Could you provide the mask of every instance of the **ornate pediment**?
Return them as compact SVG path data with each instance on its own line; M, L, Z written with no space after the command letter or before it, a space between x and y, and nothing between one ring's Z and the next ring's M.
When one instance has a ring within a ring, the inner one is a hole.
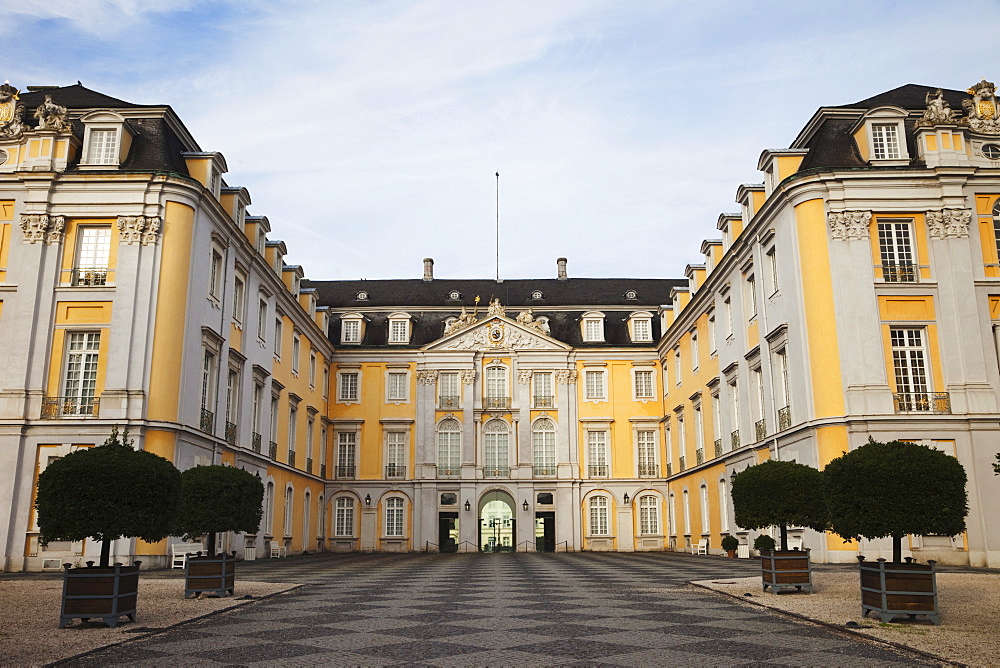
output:
M451 333L425 347L425 350L465 350L488 351L513 350L570 350L569 346L548 336L530 323L512 320L504 316L495 315L484 320L475 322L456 332Z

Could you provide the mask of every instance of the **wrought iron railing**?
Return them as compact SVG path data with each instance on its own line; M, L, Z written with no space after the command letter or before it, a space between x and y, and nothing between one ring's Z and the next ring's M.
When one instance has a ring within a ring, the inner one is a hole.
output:
M779 431L790 428L791 424L790 406L786 406L778 409L778 419Z
M327 464L325 463L321 463L320 468L320 477L324 478L325 480L327 477Z
M714 457L718 458L722 456L723 454L722 439L716 439L714 442Z
M510 473L509 467L484 467L483 471L484 477L491 478L508 478Z
M666 476L668 477L672 475L673 475L673 468L672 463L667 463L666 466Z
M704 449L696 449L696 465L700 465L704 463L705 459L704 454Z
M336 466L336 478L341 479L351 479L355 478L356 467L352 465L347 466L341 465Z
M440 396L438 401L439 403L439 408L444 409L449 409L458 408L460 399L459 396Z
M893 393L894 409L896 413L911 412L927 412L941 414L951 414L950 393Z
M917 267L914 263L908 262L890 262L881 265L882 277L884 282L917 282Z
M552 476L556 475L557 471L555 464L535 464L532 468L534 476Z
M437 477L456 477L460 475L460 467L456 465L457 466L452 467L448 466L437 466L436 469Z
M252 436L252 450L257 453L261 453L262 438L262 434L253 431Z
M406 477L406 465L388 464L385 468L385 475L386 479L401 479Z
M588 468L589 473L589 477L594 478L603 478L608 477L608 466L605 464L591 464Z
M41 418L46 419L66 417L97 417L99 413L100 397L44 397L41 409Z
M755 422L755 433L756 441L760 441L764 439L767 435L766 426L766 419L762 419Z
M235 445L236 441L237 433L237 424L227 421L225 429L225 437L227 442L231 445Z
M740 434L739 430L734 430L736 431L731 432L731 449L734 450L738 449L740 446Z
M682 472L686 470L686 457L684 456L680 456L679 459L679 472Z
M278 445L276 441L270 441L269 446L268 455L272 460L276 460L277 454Z
M306 460L306 464L305 468L306 472L311 474L313 471L313 458L307 456Z
M74 268L72 271L71 285L76 286L90 287L97 286L103 286L107 284L108 268Z
M638 464L638 475L641 477L659 477L659 467L656 463Z
M207 433L214 433L214 412L208 410L203 408L200 415L200 429Z
M535 395L533 398L533 403L534 407L538 409L547 408L554 408L554 396Z
M511 397L484 397L484 408L488 410L509 409L511 405Z
M287 461L288 465L294 467L296 460L296 451L290 447L287 452Z

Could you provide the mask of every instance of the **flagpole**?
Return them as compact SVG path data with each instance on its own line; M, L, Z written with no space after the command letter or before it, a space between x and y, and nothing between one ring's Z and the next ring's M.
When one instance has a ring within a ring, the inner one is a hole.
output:
M500 252L499 243L499 173L497 170L496 175L496 279L499 283L499 256Z

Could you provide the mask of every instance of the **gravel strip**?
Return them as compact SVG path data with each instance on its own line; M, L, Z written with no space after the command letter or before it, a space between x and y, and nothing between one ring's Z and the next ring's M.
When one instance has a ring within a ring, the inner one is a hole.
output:
M236 597L183 599L184 579L156 579L140 577L136 619L135 624L124 621L116 628L108 628L103 624L83 625L76 619L70 627L61 630L58 626L62 585L62 579L41 579L7 580L0 582L0 665L39 666L113 644L146 636L185 621L221 610L237 607L249 601L237 598L248 594L258 598L295 588L295 584L237 581Z
M814 594L782 594L762 593L761 577L699 581L694 584L771 608L788 612L841 627L851 620L861 626L856 633L912 648L952 661L971 666L994 666L1000 662L1000 637L997 633L1000 604L1000 573L937 573L937 584L942 626L934 626L928 621L883 623L872 612L867 619L861 615L859 575L855 572L818 572L813 570ZM753 594L751 598L744 597L745 593Z

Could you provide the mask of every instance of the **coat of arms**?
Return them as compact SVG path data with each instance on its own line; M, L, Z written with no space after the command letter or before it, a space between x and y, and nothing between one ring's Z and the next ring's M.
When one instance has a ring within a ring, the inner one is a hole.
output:
M5 81L0 87L0 139L19 139L24 129L22 122L24 106L19 100L19 90Z
M996 96L996 88L994 84L984 79L966 91L973 97L963 101L963 106L967 113L966 121L973 131L986 134L1000 134L1000 118L998 118L998 108Z

